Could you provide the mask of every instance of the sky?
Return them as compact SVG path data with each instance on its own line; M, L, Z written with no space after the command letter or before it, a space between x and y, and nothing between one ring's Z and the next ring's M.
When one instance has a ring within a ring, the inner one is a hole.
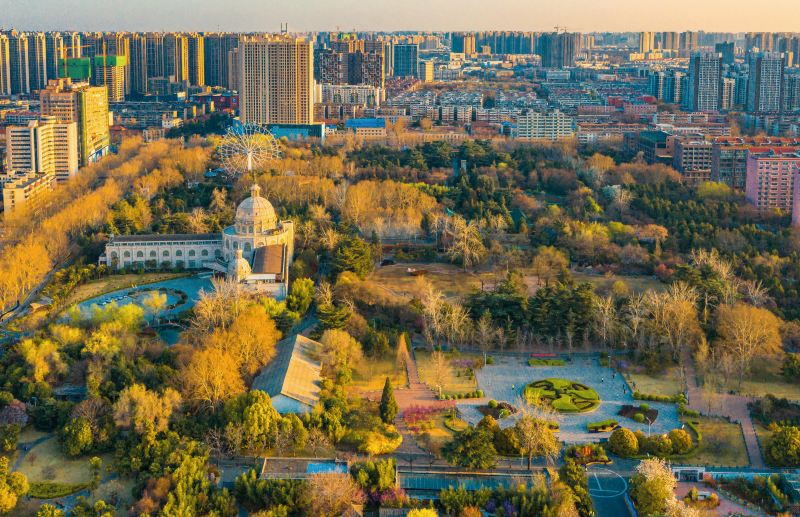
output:
M281 22L288 22L290 31L344 30L377 31L412 30L431 31L468 30L552 30L556 26L579 32L604 31L666 31L698 30L728 32L763 31L800 31L800 0L771 0L764 2L749 0L393 0L6 0L0 0L0 28L17 28L23 30L48 30L207 31L278 32Z

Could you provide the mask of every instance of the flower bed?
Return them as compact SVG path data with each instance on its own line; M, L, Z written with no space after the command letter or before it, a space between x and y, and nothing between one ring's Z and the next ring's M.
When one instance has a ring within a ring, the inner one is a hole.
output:
M564 366L566 362L562 359L548 359L532 358L528 360L528 365L533 367L534 366Z
M498 402L491 400L487 405L477 407L478 411L485 416L490 416L498 420L509 416L516 413L518 411L516 407L506 402Z
M619 426L619 422L613 419L607 419L602 421L596 422L591 422L587 424L588 431L593 433L610 432L617 428Z
M640 423L647 422L654 423L658 416L658 410L653 408L646 404L639 405L641 406L623 405L618 414L621 416L631 419ZM642 415L639 417L636 415Z

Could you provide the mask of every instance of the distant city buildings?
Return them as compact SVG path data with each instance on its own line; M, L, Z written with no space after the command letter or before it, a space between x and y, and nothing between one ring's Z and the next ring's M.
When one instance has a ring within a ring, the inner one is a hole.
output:
M574 119L558 110L554 110L549 112L543 112L531 110L519 116L517 120L517 137L521 139L537 139L554 141L573 137L575 134Z
M687 87L683 101L684 106L687 111L718 111L722 109L723 95L722 54L707 52L697 52L692 54L689 64Z
M394 76L401 78L413 77L414 78L419 78L420 65L419 58L419 46L416 44L396 44L394 47Z

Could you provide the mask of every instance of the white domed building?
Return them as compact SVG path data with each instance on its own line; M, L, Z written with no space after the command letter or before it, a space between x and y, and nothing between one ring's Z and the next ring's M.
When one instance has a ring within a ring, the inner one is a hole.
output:
M292 221L279 221L273 206L268 200L260 195L260 187L254 184L251 188L251 195L240 203L237 208L234 223L220 234L190 234L111 236L100 262L116 269L164 267L168 268L209 269L244 284L253 291L270 294L278 299L286 298L289 279L289 267L293 258L294 235L294 225Z

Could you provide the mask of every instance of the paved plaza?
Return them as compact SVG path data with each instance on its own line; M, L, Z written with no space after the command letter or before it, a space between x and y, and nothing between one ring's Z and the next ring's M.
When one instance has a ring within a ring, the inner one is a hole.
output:
M558 414L560 429L559 438L567 443L583 443L607 437L610 433L588 433L586 424L613 418L623 426L632 430L639 429L648 434L648 423L640 424L617 414L624 404L637 405L643 402L634 400L631 392L623 378L611 368L600 366L598 357L579 357L567 362L565 366L528 366L524 356L496 357L494 365L489 365L475 372L478 386L485 394L484 402L491 399L518 405L521 400L525 385L533 381L552 377L572 380L586 385L597 391L602 402L596 410L586 413ZM682 425L679 421L676 404L646 402L659 411L659 416L650 429L651 433L665 433ZM463 419L474 425L483 417L472 400L458 403ZM513 425L515 419L511 417L499 421L502 427Z

